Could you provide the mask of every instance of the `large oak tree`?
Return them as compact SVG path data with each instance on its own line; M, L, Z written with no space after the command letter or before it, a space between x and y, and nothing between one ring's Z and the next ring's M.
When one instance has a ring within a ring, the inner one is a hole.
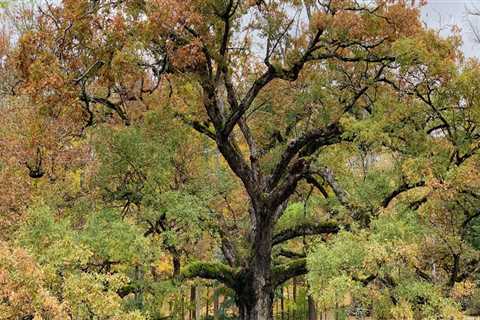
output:
M40 7L34 29L22 33L9 59L17 81L12 81L12 92L28 97L28 108L13 110L37 116L26 126L30 131L15 134L22 147L12 159L29 173L31 179L58 179L58 165L68 170L96 156L81 143L96 127L106 123L135 127L152 127L148 111L153 110L176 125L188 125L206 140L207 149L215 146L222 161L209 163L228 170L235 192L220 192L228 207L231 195L240 199L241 222L236 226L219 213L223 202L204 205L215 218L201 218L216 236L223 258L216 262L197 262L187 265L180 275L177 248L167 241L162 242L175 257L175 276L217 279L233 290L242 319L271 319L275 289L291 278L307 273L306 258L291 253L288 260L277 259L273 252L293 239L315 235L327 237L356 225L367 229L378 211L351 201L350 196L325 161L325 156L335 154L340 146L357 138L354 124L375 114L379 99L395 96L388 108L406 108L413 95L435 110L436 106L429 98L430 90L440 80L420 76L432 69L443 80L443 67L456 59L455 47L422 27L417 9L408 1L317 1L165 0L85 1L64 0L60 4ZM182 171L199 168L173 162L178 174L172 183L156 179L155 166L138 154L138 162L129 163L132 156L119 159L114 152L101 158L107 171L117 166L123 175L108 180L108 173L99 176L107 180L103 185L113 200L140 206L145 205L143 190L149 190L148 198L152 210L162 211L161 201L154 202L155 193L181 189L191 174ZM278 226L289 203L314 189L336 201L320 219L307 219L292 225ZM147 216L146 236L168 230L166 215ZM418 186L425 181L406 181L379 200L384 208L400 194ZM410 47L423 38L423 55L437 55L436 64L420 63ZM147 187L147 182L171 184L167 187ZM440 115L436 113L440 128L449 129ZM206 179L214 190L222 189L212 179ZM153 159L166 160L156 156L158 145L151 149ZM168 125L156 128L171 134ZM459 151L454 157L460 161L465 155Z

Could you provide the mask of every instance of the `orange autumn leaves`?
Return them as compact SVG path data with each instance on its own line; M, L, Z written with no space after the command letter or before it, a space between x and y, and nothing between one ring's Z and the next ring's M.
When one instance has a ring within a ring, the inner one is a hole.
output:
M351 41L371 41L373 45L378 42L383 40L392 42L401 37L415 36L422 28L419 18L419 11L417 7L410 7L403 1L392 1L394 2L381 1L372 9L368 9L358 10L352 1L334 1L333 7L333 11L319 12L312 18L312 26L316 29L325 30L337 37Z

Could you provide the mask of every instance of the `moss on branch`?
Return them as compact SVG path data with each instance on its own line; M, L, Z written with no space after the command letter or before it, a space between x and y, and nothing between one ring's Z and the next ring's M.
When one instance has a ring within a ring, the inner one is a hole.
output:
M295 238L301 236L316 235L334 233L339 233L340 228L336 222L324 222L322 223L307 223L298 225L281 231L274 235L272 240L274 245L276 245Z
M195 277L206 279L216 280L221 282L227 286L231 287L235 284L236 273L234 269L222 263L216 262L211 263L207 262L193 262L185 267L181 272L181 278L197 278Z
M272 272L272 278L275 287L281 284L294 277L308 273L306 263L307 265L306 258L300 258L284 264L274 266Z

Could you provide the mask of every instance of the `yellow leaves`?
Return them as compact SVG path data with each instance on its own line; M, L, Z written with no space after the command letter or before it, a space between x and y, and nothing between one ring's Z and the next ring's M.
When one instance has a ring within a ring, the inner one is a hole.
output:
M422 249L418 243L413 243L403 240L389 240L385 239L386 242L382 242L372 241L366 244L366 248L367 252L363 262L363 271L368 274L374 274L378 273L379 269L386 266L391 269L400 268L400 269L407 268L413 268L420 264L419 257L422 253Z
M401 37L409 37L418 33L422 28L418 9L410 6L403 1L393 1L389 3L385 1L378 1L376 5L372 4L359 5L358 2L350 1L330 1L330 7L334 14L321 11L315 13L311 20L311 28L322 30L328 29L330 36L341 39L357 40L369 42L384 41L393 41ZM372 10L376 7L375 14L371 14L368 10ZM355 7L357 10L350 10Z
M117 83L122 83L122 85L127 87L132 92L136 85L137 87L143 76L142 70L138 66L141 62L138 56L138 52L140 52L140 48L137 48L136 44L134 42L128 46L114 52L111 62L111 70L109 70L113 75L114 79L113 80Z
M173 268L172 263L170 258L166 256L163 256L154 266L155 270L160 274L168 275L168 276L172 274Z
M194 1L188 0L187 1L181 0L152 0L148 2L149 9L148 11L149 21L152 25L151 28L157 27L157 32L164 33L173 30L182 31L181 29L185 26L195 26L201 23L202 18L196 10Z
M64 294L65 302L74 318L79 319L87 318L93 314L100 318L112 318L123 314L121 300L116 291L127 284L128 280L125 276L118 274L106 275L91 273L83 273L81 274L70 274L65 278L64 289Z
M382 16L386 18L384 18L387 23L384 27L388 30L388 36L392 39L396 39L400 36L405 36L409 37L414 35L418 33L422 28L421 22L419 18L419 10L414 7L410 7L403 1L399 1L397 2L386 6Z
M57 320L69 318L61 304L46 289L43 281L44 275L42 271L30 256L23 250L9 247L5 242L0 242L0 319L5 320L15 318L22 318L29 315L34 315L39 319L50 319Z
M465 162L459 167L451 173L449 181L450 184L460 191L463 190L480 190L480 173L478 169L479 167L479 159L474 158L469 159Z
M332 20L331 27L333 30L337 31L340 37L346 39L359 39L364 37L365 33L365 28L364 21L360 15L353 11L341 11L335 15Z
M112 320L143 320L148 319L143 315L142 315L140 311L136 310L137 311L134 311L112 317Z
M410 158L405 160L402 164L402 171L406 178L411 182L415 183L424 179L432 175L430 162L426 159L418 158Z
M391 308L391 313L392 319L399 320L413 320L415 319L414 314L412 307L408 302L403 299L402 300Z
M387 249L387 247L380 244L376 242L372 242L366 249L367 253L366 252L365 258L363 262L363 267L365 272L369 272L373 274L378 270L379 266L390 260L390 253Z
M398 61L401 65L403 73L409 70L416 70L414 66L426 66L427 74L431 77L435 76L444 79L450 79L455 71L455 64L458 59L458 44L452 39L442 39L437 32L430 30L416 33L407 37L399 37L397 41L393 44L393 49Z
M344 306L346 301L347 303L349 296L355 289L356 285L354 281L349 277L345 276L340 276L331 279L328 283L328 286L324 289L322 291L317 300L318 304L323 308L321 309L327 310L331 308Z
M455 283L454 287L452 288L450 293L451 297L455 299L456 300L467 298L473 295L476 289L476 285L474 281L470 280L466 280L466 281Z

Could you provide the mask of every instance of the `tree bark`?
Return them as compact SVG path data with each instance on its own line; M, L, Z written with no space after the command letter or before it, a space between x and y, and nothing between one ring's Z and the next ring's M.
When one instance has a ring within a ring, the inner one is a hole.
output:
M182 288L181 290L181 302L180 306L181 310L181 319L184 320L185 320L185 301L184 292Z
M308 319L311 320L316 320L317 318L317 314L315 302L311 295L309 295L308 298Z
M275 217L279 217L283 206L274 210L266 204L257 202L257 210L252 215L253 227L249 238L251 242L250 255L243 267L233 267L217 262L195 262L187 266L181 273L181 277L191 278L196 277L207 279L213 279L219 281L234 291L240 319L245 320L273 320L273 313L274 291L276 287L282 285L291 278L307 273L305 258L296 259L284 264L272 266L272 248L274 244L273 235Z
M460 254L453 254L452 257L452 267L449 281L448 285L449 287L453 287L457 281L458 274L460 269Z
M181 268L181 264L179 255L174 254L173 256L172 254L172 260L173 272L173 276L174 278L179 276Z
M214 293L213 307L214 319L218 319L219 317L219 297L218 293Z
M190 306L189 319L192 320L198 320L196 316L196 305L197 287L193 285L192 284L190 291Z
M252 247L251 252L252 254L248 268L244 273L240 282L235 289L237 294L237 304L239 308L239 315L242 320L273 320L273 308L275 283L273 283L271 262L273 225L272 218L273 215L266 212L261 212L256 215L258 219L254 225Z
M206 305L205 318L208 319L209 317L209 290L210 292L209 287L206 287Z
M293 277L292 281L293 283L293 289L292 296L294 304L293 315L293 319L296 319L297 300L297 277Z
M271 220L270 221L271 214L258 214L259 222L256 227L255 234L255 240L253 246L253 263L252 267L253 281L253 285L255 300L252 310L249 310L249 320L268 320L273 319L272 310L274 295L274 286L272 282L272 275L271 262L272 248L273 224Z
M200 320L201 318L201 287L196 287L195 302L195 315L194 319L196 320Z

